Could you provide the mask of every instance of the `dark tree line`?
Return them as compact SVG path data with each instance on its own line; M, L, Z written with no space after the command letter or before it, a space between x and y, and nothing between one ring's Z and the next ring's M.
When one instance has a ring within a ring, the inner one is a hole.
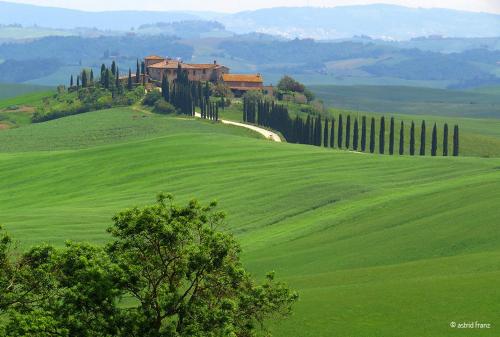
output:
M350 149L357 151L375 153L378 145L378 153L386 154L386 120L384 116L379 119L378 140L377 137L376 120L373 116L370 121L370 128L368 136L366 115L361 117L361 128L357 116L353 119L350 114L346 116L344 126L344 117L341 113L337 119L324 119L320 116L309 115L305 118L297 115L294 119L290 118L288 110L285 106L272 102L260 101L256 102L246 98L243 101L243 121L267 127L280 131L288 142L342 149ZM396 126L395 119L391 116L388 133L388 155L404 155L406 146L405 139L405 124L401 121L399 133L399 149L396 151ZM426 156L427 137L426 122L422 121L420 137L419 156ZM438 126L434 124L431 137L431 156L438 156ZM409 153L412 157L416 154L416 145L415 124L413 121L410 126ZM453 156L459 156L459 128L456 124L453 133ZM444 124L442 150L443 156L448 156L448 124Z

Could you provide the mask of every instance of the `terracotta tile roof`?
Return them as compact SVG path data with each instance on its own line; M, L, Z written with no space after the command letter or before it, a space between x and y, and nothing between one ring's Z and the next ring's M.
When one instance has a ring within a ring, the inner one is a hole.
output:
M262 87L256 87L238 86L229 86L229 89L235 90L246 91L257 90L261 90L264 88Z
M163 60L166 58L154 55L152 55L150 56L145 57L145 60Z
M226 82L238 82L257 83L263 83L263 79L261 75L259 74L224 74L223 77L223 81Z
M162 69L177 69L179 64L180 64L182 69L196 69L196 68L189 64L182 63L177 61L170 60L166 60L149 66L149 68Z

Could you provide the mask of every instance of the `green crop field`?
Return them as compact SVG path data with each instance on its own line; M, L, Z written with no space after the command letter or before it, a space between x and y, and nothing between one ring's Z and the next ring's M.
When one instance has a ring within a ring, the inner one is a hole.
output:
M34 93L46 92L51 90L51 87L35 85L21 84L6 84L0 83L0 108L7 104L9 104L8 99L14 98L21 102L25 102L26 100L25 98L19 99L18 96L22 96Z
M258 277L271 270L299 291L301 296L293 317L272 328L275 336L405 337L500 336L500 293L497 288L500 275L500 159L470 157L448 158L397 157L363 154L267 141L246 130L185 118L165 117L124 108L84 114L0 132L0 221L23 247L42 242L61 244L66 240L105 242L112 215L124 208L153 202L156 192L173 192L181 203L195 196L204 202L216 199L228 215L226 229L234 233L243 244L245 265ZM478 321L492 324L491 329L470 331L450 328L450 322Z
M311 90L328 105L343 109L390 113L399 113L415 115L427 115L446 116L480 118L484 117L491 118L500 118L500 90L483 88L477 91L464 91L413 87L397 86L326 86L311 86Z

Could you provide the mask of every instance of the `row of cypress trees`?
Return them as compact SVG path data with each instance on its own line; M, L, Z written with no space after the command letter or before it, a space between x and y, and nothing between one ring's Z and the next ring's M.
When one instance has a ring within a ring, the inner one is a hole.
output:
M360 121L357 117L346 116L345 123L341 113L337 119L323 119L319 116L308 115L305 120L297 115L292 121L286 107L272 102L253 102L249 99L243 99L243 121L272 128L280 132L288 142L343 149L351 149L356 151L394 155L396 151L396 127L394 118L390 118L388 146L386 144L386 120L384 116L379 119L378 144L376 134L376 126L377 122L375 118L371 118L369 131L368 135L368 120L366 116L362 116ZM408 147L408 153L413 156L417 154L416 149L416 131L415 124L412 120L410 130L410 137ZM421 126L419 155L426 156L427 129L425 119ZM449 127L446 123L443 128L442 141L442 156L449 156ZM434 124L431 136L431 156L438 156L438 131L437 124ZM405 155L405 123L401 121L399 133L399 146L396 152L400 155ZM459 128L456 124L453 131L452 156L459 156Z

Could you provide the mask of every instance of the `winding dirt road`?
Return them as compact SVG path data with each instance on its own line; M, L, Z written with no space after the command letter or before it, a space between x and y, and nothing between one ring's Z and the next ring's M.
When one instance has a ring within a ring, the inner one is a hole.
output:
M278 134L269 130L253 125L225 120L220 120L222 124L231 125L244 128L254 131L262 135L267 139L271 140L275 142L282 142L282 140ZM196 112L195 115L196 117L201 118L201 114Z

